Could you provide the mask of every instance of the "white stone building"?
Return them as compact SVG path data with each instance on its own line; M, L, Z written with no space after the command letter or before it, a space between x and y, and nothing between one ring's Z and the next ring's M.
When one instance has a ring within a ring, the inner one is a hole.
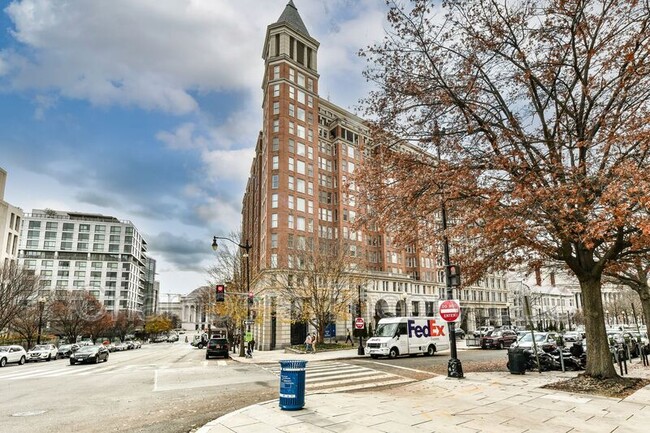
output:
M4 169L0 168L0 266L7 266L17 263L19 247L19 239L20 227L23 216L23 212L21 208L11 205L4 200L5 188L7 177L7 173Z
M117 314L120 310L143 314L145 299L147 276L147 244L132 222L119 220L115 217L88 213L55 211L49 210L33 210L31 214L25 214L20 231L19 263L41 276L40 296L48 297L61 290L84 290L89 292L102 302L108 312Z

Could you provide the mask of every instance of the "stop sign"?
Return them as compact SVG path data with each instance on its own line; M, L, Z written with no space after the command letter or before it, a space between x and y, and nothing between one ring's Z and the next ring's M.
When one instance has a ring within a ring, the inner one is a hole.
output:
M439 305L439 312L442 319L448 322L455 322L460 316L460 306L457 300L444 300Z
M357 317L355 320L355 329L363 329L365 324L364 319L361 317Z

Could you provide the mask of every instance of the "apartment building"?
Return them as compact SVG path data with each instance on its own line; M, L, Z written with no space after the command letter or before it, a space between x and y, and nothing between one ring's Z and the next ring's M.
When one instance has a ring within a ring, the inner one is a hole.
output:
M18 250L20 227L23 216L23 212L21 208L12 205L6 202L4 198L7 177L7 173L4 169L0 168L0 266L9 266L17 263L18 255Z
M121 311L144 314L145 302L148 285L153 290L151 280L155 274L155 264L148 260L147 253L147 244L132 222L119 220L115 217L95 214L34 209L32 213L24 215L20 233L19 262L27 268L32 270L41 277L40 296L52 296L56 290L86 290L102 302L108 312L116 314Z
M318 41L310 35L293 1L289 1L277 22L268 26L262 52L265 68L262 84L263 94L263 125L256 144L256 150L242 205L242 238L251 245L250 258L253 291L257 292L254 313L262 316L254 328L256 342L265 350L303 342L308 325L291 320L290 308L268 285L265 275L278 269L297 268L298 250L313 251L328 244L345 245L349 255L351 272L362 272L367 282L362 287L362 313L367 322L375 324L382 317L389 315L431 315L436 313L438 299L446 298L444 272L441 254L427 252L423 246L415 245L404 250L394 246L390 235L380 229L359 231L353 225L359 212L353 176L371 142L365 120L319 96ZM505 277L501 275L488 275L479 286L461 289L457 294L465 308L463 327L469 330L481 325L486 316L501 324L507 312L508 301ZM344 338L346 330L352 328L352 313L336 322L336 334Z

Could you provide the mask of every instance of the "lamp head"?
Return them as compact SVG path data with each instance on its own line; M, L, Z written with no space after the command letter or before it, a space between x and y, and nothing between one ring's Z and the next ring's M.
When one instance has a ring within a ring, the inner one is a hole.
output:
M215 251L217 251L218 247L216 235L215 237L214 235L212 245L212 249Z

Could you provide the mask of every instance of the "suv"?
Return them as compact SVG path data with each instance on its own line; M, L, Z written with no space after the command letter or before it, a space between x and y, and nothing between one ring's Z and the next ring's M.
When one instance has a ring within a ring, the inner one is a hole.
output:
M25 364L26 360L26 353L23 347L16 345L12 345L8 346L0 346L0 367L4 367L8 363L17 363L21 365Z
M492 326L482 326L477 329L477 330L473 332L473 334L475 338L479 338L485 336L489 332L494 330L495 328Z
M27 352L27 361L34 361L44 360L49 361L53 359L57 359L58 355L58 351L57 347L52 344L41 344L37 345Z
M212 338L207 342L206 353L206 359L208 359L212 356L222 356L225 358L229 358L229 347L228 342L226 338Z

